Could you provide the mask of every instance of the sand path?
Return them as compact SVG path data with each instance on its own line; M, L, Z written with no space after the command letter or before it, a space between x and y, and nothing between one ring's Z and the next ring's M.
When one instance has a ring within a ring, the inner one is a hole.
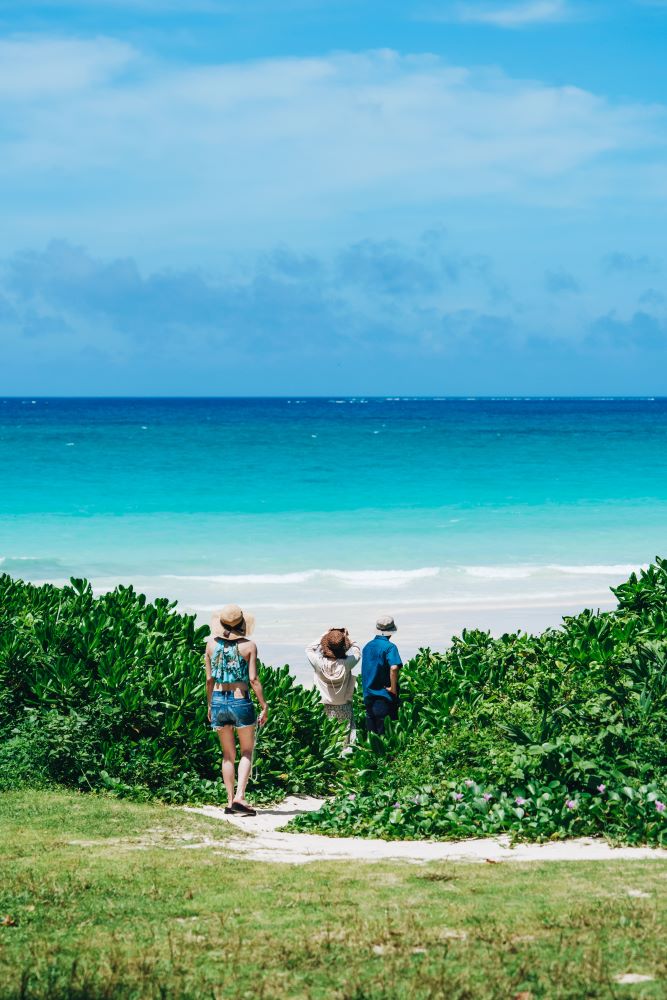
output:
M239 818L225 815L223 809L215 806L189 807L188 811L196 812L228 823L245 834L224 840L224 852L255 860L301 864L316 861L368 861L401 860L413 863L437 861L489 863L511 862L594 861L659 859L667 862L667 850L656 848L612 848L604 840L584 838L545 844L521 844L511 848L508 837L477 839L453 842L417 841L391 841L357 838L336 838L319 835L284 832L280 830L293 816L319 808L323 799L291 796L276 806L260 810L256 817Z

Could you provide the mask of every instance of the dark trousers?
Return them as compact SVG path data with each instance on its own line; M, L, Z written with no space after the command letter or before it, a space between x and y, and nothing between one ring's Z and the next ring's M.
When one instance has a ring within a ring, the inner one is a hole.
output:
M397 719L399 702L397 697L386 698L381 696L371 696L365 700L366 718L366 727L368 731L381 735L384 735L385 723L385 719L389 718L393 720Z

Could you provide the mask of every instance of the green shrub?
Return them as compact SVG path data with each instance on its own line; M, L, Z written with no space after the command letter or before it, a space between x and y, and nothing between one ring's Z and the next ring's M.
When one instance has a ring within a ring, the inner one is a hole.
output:
M610 839L628 843L667 846L667 782L609 788L603 783L586 791L573 791L556 780L544 785L529 783L505 791L469 780L462 782L443 782L437 787L427 785L409 794L385 788L344 795L328 802L316 813L303 814L290 822L293 829L337 835L381 837L385 839L460 839L508 834L515 840L525 839L535 841L604 834Z
M287 668L259 668L271 713L257 740L252 792L259 802L291 793L336 795L321 811L298 820L299 828L390 837L465 836L502 832L532 838L599 833L630 842L663 843L663 804L667 797L667 562L662 559L615 590L618 609L603 614L585 611L536 637L517 632L496 638L483 631L464 631L443 654L424 649L402 669L400 715L382 737L364 733L360 684L355 693L355 710L361 726L353 754L341 758L342 726L324 716L317 693L296 683ZM3 786L49 781L82 787L102 787L133 798L157 796L172 802L224 802L218 741L206 723L203 653L206 631L164 599L150 603L128 586L95 598L87 582L73 579L67 587L34 586L0 575L0 764Z
M340 833L400 837L483 835L492 832L508 832L515 836L547 837L574 832L601 833L631 841L662 842L664 812L651 806L653 795L659 803L667 801L667 563L662 559L615 590L619 609L602 614L589 611L564 619L563 626L534 637L519 633L493 638L486 632L464 631L444 654L423 650L402 670L399 721L388 724L385 736L363 735L341 775L347 791L317 813L299 819L298 828ZM494 808L463 807L468 800L466 780L493 797ZM517 796L535 804L535 811L518 817L511 804ZM594 792L598 786L611 789L602 802ZM463 793L462 805L452 806L453 793ZM576 810L562 810L564 801L577 802Z
M156 794L171 801L223 801L218 738L207 723L203 662L206 628L196 628L194 617L175 612L175 604L160 598L152 604L130 587L121 587L96 599L88 582L74 579L69 587L34 586L2 574L0 581L0 720L0 749L14 763L3 780L6 788L25 781L20 775L43 775L44 779L78 787L103 787L138 798ZM287 669L259 668L271 709L255 760L253 792L258 800L276 799L292 792L328 794L335 786L342 740L340 726L324 717L318 695L296 684Z
M45 769L43 760L35 753L35 749L29 737L23 733L0 742L0 792L27 787L44 787L49 784L49 779Z

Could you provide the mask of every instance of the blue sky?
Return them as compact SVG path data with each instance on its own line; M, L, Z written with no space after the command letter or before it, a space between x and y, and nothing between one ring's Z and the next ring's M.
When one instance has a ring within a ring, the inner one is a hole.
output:
M667 210L667 3L659 0L435 0L371 3L360 0L192 0L46 0L17 4L0 1L0 349L1 394L361 394L667 394Z

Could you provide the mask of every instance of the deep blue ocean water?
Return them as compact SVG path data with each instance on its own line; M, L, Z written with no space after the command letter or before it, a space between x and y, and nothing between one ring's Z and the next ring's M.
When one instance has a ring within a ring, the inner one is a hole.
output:
M7 399L0 401L0 552L5 570L35 577L81 574L282 574L327 569L351 571L403 571L449 567L499 567L500 574L514 565L565 566L640 564L667 550L667 399L468 399L292 399Z

